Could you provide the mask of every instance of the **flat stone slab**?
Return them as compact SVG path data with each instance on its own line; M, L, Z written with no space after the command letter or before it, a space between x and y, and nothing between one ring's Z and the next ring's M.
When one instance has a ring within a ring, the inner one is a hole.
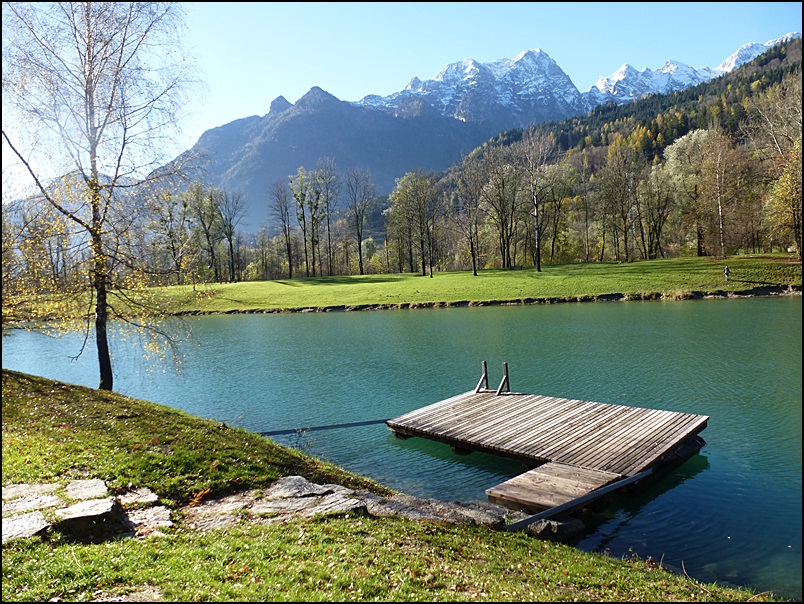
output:
M11 499L28 495L38 495L50 493L60 489L60 485L55 483L45 484L31 484L21 483L17 484L7 485L2 487L2 500Z
M68 507L55 510L56 521L54 523L56 529L77 538L99 542L131 531L131 526L125 513L114 495L106 498L85 500Z
M243 510L251 507L255 500L253 495L238 495L227 496L222 498L205 501L198 505L190 505L186 508L189 515L194 516L201 516L214 514L218 515L229 514L236 514Z
M122 595L100 594L94 599L89 601L96 602L158 602L163 601L161 590L157 588L149 586L143 586L134 591Z
M15 498L7 502L4 501L2 505L2 516L17 514L28 511L35 510L58 507L66 505L65 501L56 495L50 494L44 494L42 495L34 494Z
M123 507L138 504L151 504L159 501L159 496L150 489L146 487L137 487L118 495L118 499Z
M85 500L106 497L108 494L108 489L105 481L98 479L89 479L87 480L79 480L73 481L66 486L65 491L67 497L74 500Z
M332 488L327 485L320 485L310 482L306 479L300 476L288 476L280 479L273 484L265 493L264 497L267 499L297 497L314 496L322 496L333 492Z
M51 524L47 521L42 513L38 511L20 514L6 518L2 518L2 543L12 539L31 537L40 533L51 527Z
M241 517L233 514L208 514L206 515L192 516L188 519L191 527L195 530L204 532L210 530L224 528L237 524L241 521Z
M138 536L144 536L152 533L159 528L173 526L170 510L166 507L161 505L138 509L129 511L126 515L128 524Z
M316 505L319 498L304 497L302 498L290 498L278 499L256 503L249 509L249 513L255 515L278 515L292 513L296 513Z
M366 503L367 509L371 515L380 517L397 516L401 516L415 520L423 520L440 521L444 518L414 505L396 500L382 497L371 494L365 494L363 497Z
M114 496L103 499L93 499L80 502L66 508L56 510L56 516L62 521L80 518L89 518L102 516L111 514L120 508Z
M340 493L333 493L322 498L313 506L307 508L301 512L302 515L307 516L326 515L343 514L360 509L367 510L367 503L361 499Z

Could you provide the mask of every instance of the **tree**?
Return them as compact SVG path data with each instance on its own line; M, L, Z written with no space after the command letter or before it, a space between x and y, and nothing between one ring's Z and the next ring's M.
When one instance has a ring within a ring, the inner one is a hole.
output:
M359 274L364 275L363 239L366 217L372 201L376 195L376 188L368 171L356 168L346 173L344 180L350 220L352 225L358 254Z
M550 229L550 247L549 262L553 263L556 256L558 242L564 236L566 216L565 205L571 199L578 180L578 175L572 165L568 162L563 162L559 164L545 165L542 171L542 180L546 183L545 192L549 210L543 219Z
M185 193L188 199L197 229L199 228L208 259L207 269L212 271L214 282L221 282L221 272L216 252L217 247L223 236L222 231L220 207L223 201L223 192L219 189L211 187L205 192L201 184L195 183L189 187Z
M582 243L583 254L582 258L584 262L590 262L592 255L592 239L593 223L596 217L596 199L593 182L596 165L600 163L599 159L601 148L587 147L579 152L570 152L566 160L570 162L578 176L578 181L575 186L578 194L577 205L577 210L579 226L576 230Z
M800 65L797 70L778 84L770 87L765 93L750 97L748 103L748 114L750 119L745 123L744 130L756 148L762 151L768 156L783 162L795 145L796 141L802 134L802 75Z
M192 213L188 196L184 194L175 195L167 190L164 195L156 196L150 199L149 208L151 215L150 228L153 232L150 242L153 250L151 270L155 269L175 276L175 284L180 285L184 283L185 275L188 266L193 262L197 249L196 238L191 228L192 222ZM167 258L167 267L159 260L162 258Z
M406 173L402 178L398 179L394 190L391 195L392 207L397 214L405 217L405 222L409 225L412 239L420 255L422 275L427 276L429 267L429 277L433 277L434 256L436 237L436 225L443 207L443 197L437 189L435 176L431 173L420 171Z
M660 164L652 166L646 178L641 185L639 189L640 250L644 259L654 259L663 257L663 231L673 207L673 198L669 184L668 171L665 165Z
M743 148L735 146L728 135L717 130L704 146L702 161L702 190L705 198L709 203L709 214L714 225L712 230L717 233L716 241L712 244L717 247L721 258L726 258L729 248L733 247L734 218L747 200L751 190L747 152Z
M702 257L705 253L704 240L704 205L702 189L702 165L705 144L715 135L712 131L700 129L689 132L665 149L666 167L668 171L672 190L679 208L679 219L683 224L687 223L694 231L694 235L697 255Z
M513 250L517 221L522 203L522 177L515 165L516 158L511 147L495 147L488 150L483 160L484 164L484 170L488 175L488 181L483 190L481 199L482 207L495 229L498 239L501 268L513 268Z
M750 119L746 122L745 131L754 147L769 166L767 171L770 178L774 180L768 202L772 230L778 237L793 241L800 259L802 255L801 182L802 140L802 80L800 68L776 85L772 86L763 94L751 98L748 111Z
M453 215L458 228L468 243L469 247L473 276L477 276L480 233L482 218L481 200L483 189L487 181L487 177L482 168L482 163L465 156L460 165L456 178L456 211Z
M9 322L19 309L26 307L31 293L35 291L40 305L50 306L67 291L76 287L74 281L80 279L77 259L70 229L70 224L65 217L48 204L39 203L35 205L29 201L5 199L2 206L3 280L3 323ZM46 295L50 300L44 302Z
M392 194L389 198L391 205L383 211L384 219L387 263L390 268L394 264L398 272L403 272L406 264L409 272L414 272L416 261L414 254L415 247L413 242L414 228L413 216L406 204L404 199ZM393 253L393 262L390 258ZM400 179L396 179L398 184Z
M305 276L310 277L310 261L308 251L308 245L310 226L309 209L308 197L311 197L310 184L311 179L304 167L299 167L296 176L289 175L289 184L295 204L296 217L302 233L305 264ZM315 257L313 254L313 268L315 261Z
M774 184L769 201L771 220L782 237L790 237L794 242L799 259L802 259L802 138L800 135L789 154L790 156L778 181Z
M288 264L288 279L293 278L292 230L291 221L291 213L293 205L292 197L290 189L287 183L283 181L276 181L269 187L269 209L271 214L277 221L280 227Z
M520 157L525 187L529 191L533 209L535 236L534 260L537 271L541 271L541 248L542 228L540 212L541 207L545 202L545 192L550 186L548 180L544 175L545 167L556 162L558 154L558 150L554 135L530 127L524 134L522 139L515 147L515 151Z
M86 290L91 294L94 306L94 326L100 377L99 389L113 390L113 372L107 332L110 317L123 316L123 305L131 309L131 277L138 265L137 255L128 248L126 239L139 210L130 192L154 186L153 168L166 164L172 149L160 145L169 134L186 104L184 94L193 86L192 67L179 47L182 10L178 3L148 2L86 2L82 3L3 3L3 140L33 182L39 197L67 218L79 231L77 237L88 249ZM70 175L59 188L48 185L50 176Z
M334 159L330 157L326 157L318 160L314 178L314 185L321 204L321 210L326 221L327 237L327 247L328 275L333 275L332 256L332 240L331 225L333 214L336 208L341 186L340 180L337 173L337 168Z
M219 208L220 216L221 232L227 243L228 256L229 260L229 281L234 282L238 281L238 273L235 253L236 249L236 245L237 233L236 229L244 214L247 208L246 201L240 192L230 193L225 191L222 196Z
M606 164L598 174L598 190L603 198L608 218L612 226L612 234L614 238L615 257L619 261L623 256L625 263L633 260L632 246L636 243L635 228L635 214L637 187L643 178L646 167L644 157L631 146L624 137L618 136L609 147Z

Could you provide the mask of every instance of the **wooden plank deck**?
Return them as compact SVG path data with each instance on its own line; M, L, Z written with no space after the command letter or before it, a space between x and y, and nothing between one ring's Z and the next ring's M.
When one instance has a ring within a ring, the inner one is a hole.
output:
M631 477L652 468L674 452L686 445L708 424L708 416L545 396L496 391L478 388L385 421L390 430L400 437L416 436L448 444L459 452L480 451L519 460L535 469L486 491L490 500L518 509L537 510L563 504L623 478Z
M532 513L538 511L566 504L590 493L619 479L620 475L578 468L557 463L546 463L485 491L490 502Z
M416 436L446 443L457 449L481 451L520 460L530 465L552 462L624 476L631 476L651 466L686 439L698 433L706 427L708 416L552 397L480 390L466 392L386 421L388 428L399 436Z

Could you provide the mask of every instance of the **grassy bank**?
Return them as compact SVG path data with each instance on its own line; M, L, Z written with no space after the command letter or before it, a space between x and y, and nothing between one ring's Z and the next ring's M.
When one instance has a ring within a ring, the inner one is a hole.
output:
M741 294L773 288L802 287L802 266L789 255L773 256L742 256L721 260L709 258L685 258L627 263L598 263L545 266L541 272L530 266L517 270L482 270L476 277L469 271L437 273L431 278L411 273L334 277L317 277L282 280L161 288L158 293L168 311L178 313L249 312L313 309L403 308L423 306L475 305L497 303L580 301L623 297L627 299L682 299L710 295ZM731 276L727 283L722 271L726 265L730 266Z
M770 595L700 583L662 568L659 561L612 558L477 525L454 525L394 518L376 518L353 513L345 517L302 518L283 524L247 524L200 534L187 527L177 513L176 524L159 537L118 539L95 545L67 540L56 533L3 544L3 601L85 601L105 595L155 588L163 600L184 601L413 601L773 601ZM283 475L300 475L319 483L337 483L386 495L392 493L385 487L251 433L145 401L2 370L2 485L102 478L112 489L130 485L150 487L173 510L193 499L264 487Z
M545 265L541 272L532 267L510 270L485 269L474 275L470 271L436 272L433 278L412 273L316 277L230 283L217 283L150 288L142 292L127 292L127 299L138 299L163 309L164 314L186 314L328 310L386 309L509 303L569 302L626 299L685 299L712 296L747 295L791 290L802 291L802 264L792 254L730 257L726 260L711 258L682 258L624 263L604 263ZM80 317L90 308L89 298L42 297L15 301L14 307L3 305L3 323L8 325L27 320ZM115 310L125 311L126 299L115 299ZM728 264L732 276L726 281L722 272Z

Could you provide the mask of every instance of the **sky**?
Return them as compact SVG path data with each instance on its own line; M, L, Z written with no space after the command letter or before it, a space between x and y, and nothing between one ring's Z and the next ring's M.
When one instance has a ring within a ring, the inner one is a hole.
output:
M281 96L293 104L316 85L343 101L357 101L370 94L387 95L402 90L414 76L424 80L433 78L448 64L471 58L484 64L503 58L513 59L523 50L541 49L558 64L582 93L593 87L599 77L611 75L626 63L639 70L660 68L670 59L696 68L717 66L746 42L764 43L792 32L802 32L802 2L571 2L393 2L347 3L331 2L193 2L185 3L187 32L184 42L199 67L207 92L198 98L184 127L184 149L192 146L203 132L243 117L268 114L271 101Z

